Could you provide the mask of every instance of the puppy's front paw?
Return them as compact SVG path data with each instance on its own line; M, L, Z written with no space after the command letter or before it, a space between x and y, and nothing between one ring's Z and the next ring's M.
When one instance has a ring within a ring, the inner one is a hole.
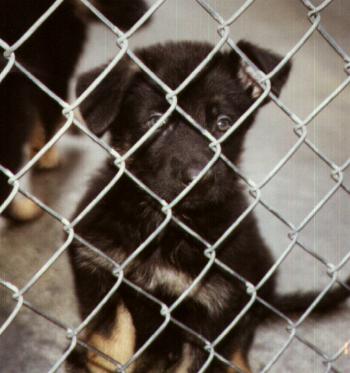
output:
M22 222L28 222L34 220L38 218L43 214L43 210L37 205L33 202L27 198L22 196L17 196L14 200L10 205L7 211L8 217L15 221Z
M48 140L48 136L46 132L45 128L41 122L37 122L34 127L32 135L29 142L29 157L32 158L44 147ZM40 170L48 170L56 168L60 162L59 155L56 147L52 146L38 161L35 165L36 168Z

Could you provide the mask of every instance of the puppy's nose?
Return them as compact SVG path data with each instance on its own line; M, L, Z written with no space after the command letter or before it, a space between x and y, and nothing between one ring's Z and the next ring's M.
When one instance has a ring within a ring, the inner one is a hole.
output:
M190 168L183 170L181 175L182 181L185 185L187 185L193 181L200 173L202 170L202 168L199 168L194 167ZM211 174L211 170L208 170L206 174L203 176L201 180L204 180L208 178Z

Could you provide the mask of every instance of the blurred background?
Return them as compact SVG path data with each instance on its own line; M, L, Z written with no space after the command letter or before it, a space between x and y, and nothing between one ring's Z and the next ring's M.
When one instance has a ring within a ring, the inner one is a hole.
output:
M300 149L262 190L262 199L297 227L314 207L335 185L330 168L306 146L302 145ZM288 83L281 97L282 102L300 118L304 119L345 80L344 62L316 31L293 58L293 69ZM34 174L29 181L34 194L55 210L69 219L84 191L89 178L102 162L105 153L85 136L74 137L67 134L58 142L63 162L58 170ZM64 331L23 307L19 315L0 339L0 371L6 373L23 373L46 372L61 355L68 342ZM62 243L64 236L61 224L46 214L31 224L17 226L0 221L0 276L19 287L23 286L48 259ZM310 27L305 6L300 1L280 0L256 1L231 27L231 37L236 41L243 38L284 55L295 45ZM253 182L260 183L299 139L293 132L293 122L275 105L270 103L259 114L255 125L248 135L241 169ZM167 0L156 13L151 23L132 37L130 43L132 49L170 40L203 40L215 43L219 40L214 20L193 0ZM339 189L302 231L301 240L307 247L336 265L349 251L350 197L343 189ZM350 133L349 116L350 88L348 87L329 104L308 126L308 137L324 155L338 165L344 164L350 155ZM64 254L27 294L26 299L51 316L61 320L67 325L75 326L79 322L67 258ZM279 290L284 291L323 289L330 281L324 266L297 245L279 268ZM349 301L342 309L321 319L309 318L298 329L300 334L327 354L335 354L350 337ZM88 42L75 75L107 61L118 52L113 34L102 24L90 27ZM287 341L286 322L275 321L259 329L251 356L254 371L262 369ZM273 372L325 372L326 368L317 354L295 339L270 371ZM346 0L334 0L322 13L322 24L345 51L350 51L350 2ZM264 237L277 259L290 244L287 227L259 204L255 210ZM226 20L246 2L238 0L211 0L210 3ZM0 289L0 323L7 317L15 305L8 292ZM339 372L350 372L350 356L344 354L335 365ZM350 188L350 170L346 170L344 183ZM350 263L341 272L342 279L350 273Z

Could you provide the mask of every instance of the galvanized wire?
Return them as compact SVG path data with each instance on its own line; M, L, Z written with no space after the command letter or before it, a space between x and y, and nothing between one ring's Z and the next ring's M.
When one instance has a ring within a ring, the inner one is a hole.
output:
M1 165L0 170L12 187L11 193L0 206L0 214L8 207L18 193L23 194L60 223L68 238L27 282L21 289L4 279L0 279L0 286L11 293L15 302L13 310L0 327L0 336L14 321L23 306L65 331L70 344L49 370L54 373L63 365L69 355L77 345L93 351L115 366L116 371L123 372L140 357L170 323L175 325L198 339L209 356L198 372L204 372L215 358L240 373L241 369L219 354L215 348L236 326L255 303L260 303L285 323L288 336L285 342L260 372L268 372L284 353L295 339L318 355L324 364L326 372L337 372L336 362L349 348L349 341L344 341L332 355L326 353L302 336L298 328L309 316L312 311L336 283L340 284L350 290L339 278L341 270L350 259L350 251L337 263L332 263L301 241L300 233L340 189L350 195L350 190L344 181L344 172L350 164L350 157L343 165L338 165L319 149L308 137L308 125L323 110L350 84L350 58L348 53L326 29L322 22L322 13L334 0L326 0L317 6L308 0L299 0L306 8L305 16L309 19L311 25L275 68L267 74L261 71L240 49L230 35L230 26L253 6L256 0L248 0L226 20L207 0L195 0L217 24L219 39L207 56L176 89L172 89L144 64L130 48L129 41L145 22L163 5L170 0L157 0L141 18L125 33L113 24L88 0L80 0L81 4L94 14L116 37L116 45L119 49L112 60L86 90L72 104L61 99L16 59L16 50L28 41L64 1L56 0L12 46L0 38L0 47L7 62L0 74L0 84L14 66L43 92L60 106L67 121L62 127L42 149L15 174ZM148 131L122 156L107 143L90 132L73 112L110 73L126 54L162 91L170 106L153 127ZM45 204L21 185L21 180L72 126L76 126L83 134L87 136L113 160L115 167L115 176L89 204L71 221ZM25 298L26 292L31 289L65 251L74 239L81 243L84 249L91 252L103 261L115 277L115 284L84 320L76 327L68 326L29 303ZM199 74L224 46L235 51L247 65L253 69L256 82L262 89L261 95L221 138L217 139L179 105L177 97ZM207 141L208 147L214 154L199 174L181 193L168 203L138 179L126 166L126 161L147 142L154 132L166 124L167 120L175 111ZM164 215L163 221L135 251L122 262L118 263L75 232L75 227L118 182L124 174L159 205L159 209ZM166 227L171 221L203 246L203 255L208 261L189 287L171 305L167 305L125 277L124 271ZM85 343L80 335L117 291L122 283L158 306L164 321L137 352L124 365ZM317 32L327 42L344 62L344 71L348 76L303 120L271 92L271 80L305 44ZM253 200L244 212L232 223L215 243L208 242L172 212L174 208L200 181L220 158L246 185ZM253 114L267 97L288 117L291 124L291 136L296 136L295 143L260 182L255 182L248 177L221 152L222 144L229 139L248 117ZM260 205L288 228L289 244L256 286L216 258L219 247L236 228L255 210ZM213 341L208 341L204 337L174 318L173 313L215 265L243 284L249 297L245 306ZM263 190L298 151L305 144L328 169L330 178L335 183L330 189L298 224L291 223L273 206L265 201ZM331 279L300 318L294 321L259 296L258 291L273 275L285 260L297 248L302 250L323 265L324 271Z

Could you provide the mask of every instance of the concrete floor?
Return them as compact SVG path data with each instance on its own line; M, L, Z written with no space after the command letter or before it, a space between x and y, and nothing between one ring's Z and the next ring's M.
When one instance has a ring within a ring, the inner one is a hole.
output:
M297 226L312 209L334 185L329 168L306 147L302 147L263 189L262 198ZM59 357L67 343L63 331L24 308L0 339L0 373L27 373L46 372ZM283 102L300 117L304 118L332 92L345 78L342 61L316 32L295 56L293 71L282 97ZM21 288L63 242L62 226L48 215L31 224L22 226L11 226L2 221L0 227L0 276ZM32 175L33 192L50 206L68 218L83 193L87 180L103 158L103 153L90 141L82 137L74 138L67 135L59 143L63 156L63 162L60 168L49 173ZM299 1L281 0L255 1L249 9L231 28L234 39L244 38L284 54L294 45L310 26L306 16L306 11ZM253 181L260 182L297 141L289 118L271 103L259 114L258 121L248 137L242 168ZM149 27L135 35L131 42L132 48L170 39L180 40L187 39L218 41L214 23L195 1L183 0L168 0L160 9ZM302 231L301 239L306 246L336 265L349 250L350 196L340 189ZM325 155L341 166L349 157L350 126L348 122L350 91L349 87L311 122L308 128L308 136ZM78 319L67 258L63 256L26 295L26 299L45 312L71 326L77 325ZM321 319L307 319L299 329L300 335L332 356L350 337L350 301L340 311ZM280 291L303 289L322 289L330 280L325 274L325 268L297 246L280 267ZM317 373L326 371L319 356L295 339L270 371L277 373ZM251 357L253 367L257 372L271 359L287 340L286 325L280 320L259 329ZM346 0L335 0L323 13L323 23L345 49L350 52L350 3ZM103 27L93 27L91 31L89 43L78 70L82 71L105 61L116 53L113 38ZM257 206L256 211L261 229L275 256L279 257L289 244L286 227L263 207ZM226 19L245 2L238 0L212 0L211 3ZM7 317L14 305L7 292L0 288L0 323ZM344 355L334 364L339 372L350 372L350 355ZM350 273L350 263L341 272L342 278ZM350 187L350 171L346 171L345 180Z

